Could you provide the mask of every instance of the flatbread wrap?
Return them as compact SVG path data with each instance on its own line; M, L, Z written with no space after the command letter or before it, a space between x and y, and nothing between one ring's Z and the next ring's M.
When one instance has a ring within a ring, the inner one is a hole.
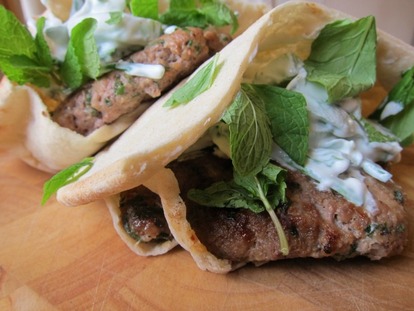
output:
M46 1L47 9L43 15L28 23L28 27L33 34L33 38L11 13L1 7L1 13L5 22L0 69L7 75L2 80L0 88L0 123L3 129L0 135L0 149L16 154L30 165L45 171L56 172L95 153L129 127L147 107L193 71L209 57L240 33L256 19L270 8L263 3L249 3L241 1L229 1L228 5L213 1L205 6L221 8L229 17L236 18L234 11L240 12L237 31L231 34L231 27L223 27L229 22L220 21L217 26L210 19L202 25L194 27L184 19L176 28L172 9L167 10L169 2L161 1L159 10L165 15L159 15L156 8L155 16L146 16L148 10L135 12L133 4L125 1L113 0L104 2L91 0L81 1L75 0L70 7L67 1ZM17 42L13 47L7 40L10 30ZM50 53L50 58L38 56Z
M58 189L57 200L66 205L79 205L103 198L110 200L136 187L146 187L158 196L171 234L182 247L189 251L201 269L219 273L229 272L249 262L259 265L268 261L296 257L332 257L341 259L362 255L374 260L401 253L408 235L403 192L392 180L392 175L384 168L398 159L403 146L411 143L413 130L405 122L412 98L405 104L400 94L408 93L414 60L414 48L376 29L374 19L370 17L356 20L342 13L314 3L291 2L277 7L261 18L215 56L214 79L209 87L186 102L182 102L175 89L150 108L111 146L97 155L91 168L76 181ZM181 88L192 84L212 67L213 59L198 69ZM378 93L387 95L383 102L378 101ZM361 106L370 111L363 115Z

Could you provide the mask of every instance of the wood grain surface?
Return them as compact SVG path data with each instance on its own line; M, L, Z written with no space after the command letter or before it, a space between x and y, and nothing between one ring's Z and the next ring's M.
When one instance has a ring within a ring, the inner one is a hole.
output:
M62 206L53 199L45 206L39 206L43 182L51 176L35 170L11 156L0 153L0 310L262 310L414 310L414 238L412 234L406 249L401 256L374 262L361 258L346 261L303 259L274 262L259 268L248 266L227 275L217 275L199 270L188 253L179 248L164 256L147 258L142 258L135 255L123 244L114 231L109 214L103 202L72 208ZM403 186L408 194L407 207L412 233L414 224L414 147L404 151L402 162L393 167L394 179Z

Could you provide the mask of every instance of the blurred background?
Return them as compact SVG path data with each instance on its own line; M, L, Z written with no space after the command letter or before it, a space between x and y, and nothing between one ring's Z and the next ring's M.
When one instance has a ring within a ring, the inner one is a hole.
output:
M395 36L410 44L414 45L414 0L334 0L315 0L311 2L316 2L339 10L356 17L363 17L369 15L375 15L378 28ZM273 4L276 5L284 3L293 0L273 0Z
M326 0L313 0L313 1L342 11L356 17L361 17L369 15L375 15L377 22L377 26L381 29L397 37L410 44L414 45L414 0ZM22 21L33 16L41 13L44 9L39 0L0 0L1 4L14 11ZM292 0L268 0L274 5L281 4ZM66 3L69 0L61 0Z

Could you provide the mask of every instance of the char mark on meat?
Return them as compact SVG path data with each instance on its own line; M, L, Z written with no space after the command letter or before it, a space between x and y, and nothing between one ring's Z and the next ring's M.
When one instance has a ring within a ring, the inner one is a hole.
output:
M68 128L85 136L104 125L112 123L121 116L134 110L143 102L157 98L181 80L190 74L210 56L225 46L231 40L227 35L210 30L204 30L197 28L190 28L186 29L178 29L170 34L165 34L147 45L146 48L131 55L127 60L134 63L155 64L164 65L165 73L161 79L155 80L148 78L129 75L122 71L115 70L103 76L99 79L91 82L75 92L64 101L59 106L52 114L53 120L63 127Z

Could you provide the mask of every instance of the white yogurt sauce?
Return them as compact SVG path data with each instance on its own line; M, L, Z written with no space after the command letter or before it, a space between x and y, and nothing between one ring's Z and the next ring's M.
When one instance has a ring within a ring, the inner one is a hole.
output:
M53 56L58 60L63 61L65 56L71 30L80 22L86 18L94 18L97 22L97 26L94 35L102 63L112 63L117 60L113 56L114 52L119 52L132 50L136 50L144 46L150 41L160 36L163 32L163 26L160 22L150 19L136 17L129 13L125 0L86 0L78 9L73 12L67 20L63 22L52 14L48 9L45 14L46 20L45 33L52 51ZM142 75L148 77L155 75L158 79L161 73L165 71L158 66L135 66L135 64L128 67L128 73L134 75ZM113 13L120 14L120 19L118 23L108 23ZM43 0L43 4L47 7L49 1Z
M328 94L322 86L306 80L306 71L302 69L286 88L301 93L306 98L310 120L309 152L307 161L304 167L299 166L289 159L287 155L276 146L272 155L274 160L278 161L283 165L296 168L318 181L318 189L322 191L332 188L351 202L359 206L364 206L370 213L375 213L376 209L375 201L364 183L364 177L360 172L361 170L382 182L390 181L392 175L374 162L383 161L389 161L398 157L402 149L397 142L370 142L364 129L358 121L361 115L361 103L359 99L348 99L335 104L328 103Z
M139 76L146 77L152 79L157 80L162 78L165 72L165 69L163 65L157 64L130 63L130 62L121 61L116 64L115 68L122 70L128 74L129 75Z

